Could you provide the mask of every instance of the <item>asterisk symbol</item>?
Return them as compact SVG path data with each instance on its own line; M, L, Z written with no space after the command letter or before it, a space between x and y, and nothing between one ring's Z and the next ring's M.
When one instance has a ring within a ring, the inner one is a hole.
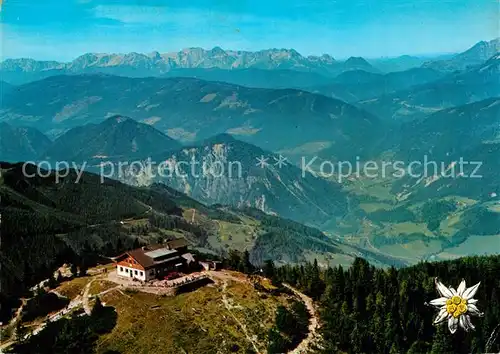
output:
M261 155L260 159L259 157L256 158L258 162L257 162L256 166L263 168L267 166L268 166L268 158L267 158L262 155Z
M274 157L273 157L276 162L275 165L279 167L277 168L281 168L286 165L287 158L283 156L280 154L278 158Z

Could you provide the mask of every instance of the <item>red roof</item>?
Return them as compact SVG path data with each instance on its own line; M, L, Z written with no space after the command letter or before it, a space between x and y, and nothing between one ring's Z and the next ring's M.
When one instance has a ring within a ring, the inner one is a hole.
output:
M178 239L169 241L164 244L150 245L146 246L136 249L128 251L117 257L116 260L117 262L129 255L131 257L139 264L146 269L153 267L158 264L168 263L169 261L178 260L180 259L180 255L178 254L167 259L162 260L157 262L151 257L146 254L146 253L161 249L163 248L175 250L182 247L186 247L188 244L185 239Z

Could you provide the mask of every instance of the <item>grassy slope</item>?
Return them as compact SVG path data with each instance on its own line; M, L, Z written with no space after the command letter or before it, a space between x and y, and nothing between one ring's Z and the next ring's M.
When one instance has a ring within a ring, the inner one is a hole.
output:
M290 306L291 295L258 292L247 277L241 273L224 270L213 274L215 282L202 288L175 296L162 296L121 287L111 281L101 272L103 268L114 271L113 263L88 269L88 276L66 279L54 289L59 294L77 302L84 293L88 283L88 296L98 296L105 305L114 307L118 315L117 323L111 332L100 336L97 343L97 353L104 353L111 350L124 354L133 353L225 353L248 353L249 348L257 348L257 352L265 352L267 347L267 335L270 328L274 325L276 310L279 305ZM45 317L23 322L27 328L40 325ZM260 279L260 285L268 289L275 289L267 279ZM2 334L7 336L8 327L2 327ZM91 298L89 304L91 308L95 300Z
M282 296L264 298L257 293L250 284L230 281L227 288L217 285L202 288L190 293L183 294L173 297L163 297L140 292L123 294L113 291L102 296L102 300L108 305L115 307L118 313L118 322L112 332L101 337L98 344L98 354L110 350L116 350L123 354L134 353L204 353L231 352L231 348L237 348L234 353L243 353L252 346L235 318L245 326L250 337L256 336L254 341L259 350L265 350L267 332L274 322L275 311L278 305L286 303L286 299ZM224 293L233 305L232 311L234 319L223 303Z

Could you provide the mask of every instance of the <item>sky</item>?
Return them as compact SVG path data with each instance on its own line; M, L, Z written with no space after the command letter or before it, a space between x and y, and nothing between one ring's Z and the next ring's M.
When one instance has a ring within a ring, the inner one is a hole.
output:
M153 51L170 52L189 47L201 47L207 49L219 46L225 49L252 51L271 48L293 48L303 55L319 55L326 53L338 59L356 56L370 58L460 52L483 40L490 40L499 36L500 0L232 0L104 0L3 0L0 13L1 59L27 57L42 60L69 61L87 52L125 53L132 52L147 53Z

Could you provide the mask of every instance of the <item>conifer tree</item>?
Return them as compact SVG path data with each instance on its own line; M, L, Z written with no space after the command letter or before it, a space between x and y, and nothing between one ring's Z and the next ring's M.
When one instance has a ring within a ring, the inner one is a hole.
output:
M92 309L91 314L92 317L98 317L102 312L104 307L99 297L97 296L96 295L95 302L95 303Z
M451 337L449 333L447 333L447 326L439 326L437 329L433 339L432 347L430 353L431 354L449 354L454 353L453 348L451 341Z

